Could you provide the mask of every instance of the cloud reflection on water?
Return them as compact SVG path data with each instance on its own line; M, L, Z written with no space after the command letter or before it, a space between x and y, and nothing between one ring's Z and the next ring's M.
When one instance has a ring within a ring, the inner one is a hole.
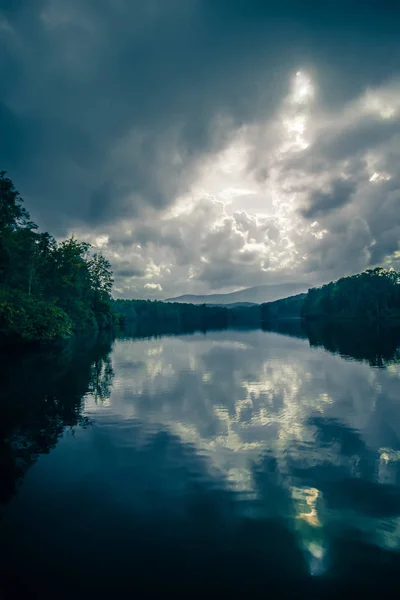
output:
M115 344L112 360L115 377L110 405L95 403L87 397L86 412L97 419L137 420L148 433L160 430L168 431L205 458L209 469L242 499L243 514L257 518L282 518L290 522L307 557L310 572L316 576L325 572L329 559L329 540L346 529L355 529L379 547L400 550L400 453L400 407L398 403L398 375L395 363L386 369L376 369L364 362L344 359L319 348L310 348L307 341L259 331L231 331L139 341L120 340Z

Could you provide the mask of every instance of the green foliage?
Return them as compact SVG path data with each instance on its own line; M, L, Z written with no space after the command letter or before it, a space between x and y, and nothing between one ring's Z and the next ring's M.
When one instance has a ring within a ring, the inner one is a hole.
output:
M351 319L358 319L370 321L382 321L394 319L400 319L400 273L393 270L386 270L380 267L368 270L355 276L342 278L335 282L330 283L319 288L310 289L305 299L301 315L307 320L314 319L336 320Z
M70 336L73 332L112 327L114 320L110 295L113 281L110 263L100 254L92 253L90 244L78 241L73 237L58 244L49 233L37 233L37 227L30 219L29 214L22 205L22 199L9 178L1 171L0 176L0 337L13 340L46 341Z
M70 319L64 310L52 303L41 300L18 291L14 291L0 290L0 331L2 335L10 339L32 341L38 340L51 341L60 338L66 338L70 336L72 332L72 324Z
M23 201L19 194L15 188L13 183L6 175L6 171L0 171L0 235L7 231L14 231L21 228L28 229L35 229L38 227L30 221L30 215L22 205Z

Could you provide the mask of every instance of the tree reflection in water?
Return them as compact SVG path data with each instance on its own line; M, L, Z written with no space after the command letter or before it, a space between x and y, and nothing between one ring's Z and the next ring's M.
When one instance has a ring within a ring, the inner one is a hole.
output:
M72 342L58 347L54 346L40 350L30 351L15 349L11 352L2 351L0 363L1 391L0 408L0 503L5 503L15 493L18 481L41 454L47 453L54 447L65 428L86 427L90 423L87 417L81 416L85 394L90 393L95 397L103 400L109 396L113 375L110 357L112 342L110 335L100 334L77 339Z

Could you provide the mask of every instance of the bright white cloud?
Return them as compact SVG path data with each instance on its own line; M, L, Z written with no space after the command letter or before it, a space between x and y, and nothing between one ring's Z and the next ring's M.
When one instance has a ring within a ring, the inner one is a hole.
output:
M361 270L376 262L396 265L400 225L399 194L400 168L396 113L400 105L400 87L394 84L367 92L335 112L324 111L318 106L315 84L307 74L298 71L275 115L264 122L243 126L233 133L222 151L207 156L199 163L188 194L181 196L162 213L149 210L139 219L127 219L97 235L96 241L107 251L116 267L116 281L120 295L137 296L160 293L167 296L183 293L205 293L212 290L230 291L242 287L287 280L305 280L310 283L320 283L341 275ZM389 119L387 113L389 104L394 113Z
M156 291L162 291L162 287L160 284L152 283L146 283L144 286L145 289Z

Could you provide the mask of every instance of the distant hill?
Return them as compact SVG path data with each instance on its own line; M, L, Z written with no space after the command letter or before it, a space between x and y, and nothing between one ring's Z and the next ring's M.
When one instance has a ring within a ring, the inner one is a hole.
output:
M226 294L191 295L187 294L173 298L169 298L164 301L169 302L174 302L198 304L220 304L220 305L249 303L252 304L259 304L267 302L272 302L286 297L295 295L306 292L310 286L306 283L285 283L281 284L273 284L265 285L243 289L238 291Z

